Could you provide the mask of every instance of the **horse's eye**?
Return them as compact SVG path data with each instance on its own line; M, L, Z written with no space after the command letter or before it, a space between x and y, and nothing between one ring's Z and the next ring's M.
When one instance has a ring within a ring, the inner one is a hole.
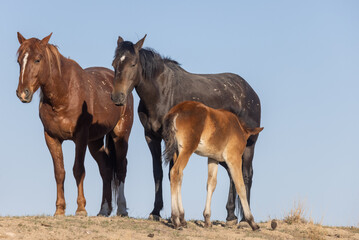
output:
M134 63L130 66L133 67L137 66L136 65L136 63Z
M38 59L33 62L38 63L41 61Z

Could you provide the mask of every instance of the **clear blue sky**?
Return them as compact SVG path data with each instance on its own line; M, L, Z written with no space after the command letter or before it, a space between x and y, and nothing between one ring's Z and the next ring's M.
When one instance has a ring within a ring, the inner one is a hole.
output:
M144 46L153 48L163 55L178 60L187 71L198 73L232 72L240 75L248 81L258 94L262 103L262 125L265 129L260 135L256 149L254 164L254 180L252 190L252 212L257 221L283 217L298 200L304 202L308 212L307 216L328 225L359 226L359 140L359 1L279 1L103 1L91 4L87 1L65 1L0 1L0 67L1 71L0 118L0 215L52 215L55 210L56 190L52 162L43 137L43 128L38 115L39 97L36 93L31 104L22 104L15 95L19 74L19 67L16 61L16 52L19 46L16 35L17 30L27 38L33 37L42 38L53 32L50 43L57 45L62 54L75 60L83 67L100 66L111 68L117 38L120 34L126 40L136 41L147 34ZM130 217L147 217L152 209L154 197L151 156L144 139L143 131L136 112L134 125L130 139L128 173L125 189ZM206 193L207 159L193 156L184 172L183 199L187 219L202 219ZM100 206L102 186L97 164L87 152L86 161L85 195L89 215L96 215ZM63 145L66 171L65 194L67 205L67 214L74 214L76 209L76 185L72 173L74 157L74 144L66 141ZM228 190L228 178L224 170L220 167L217 186L212 203L212 219L224 220L226 215L225 207ZM170 192L166 166L164 182L164 204L163 217L170 217ZM137 110L138 98L135 93L135 104Z

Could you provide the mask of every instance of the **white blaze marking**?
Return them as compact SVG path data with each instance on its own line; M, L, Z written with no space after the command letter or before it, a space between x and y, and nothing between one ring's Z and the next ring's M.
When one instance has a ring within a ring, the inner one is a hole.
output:
M120 59L120 60L122 63L125 59L126 58L124 54Z
M23 77L25 69L27 63L28 53L25 53L23 60L23 64L22 62L23 65L22 68L21 79L21 83L23 83Z

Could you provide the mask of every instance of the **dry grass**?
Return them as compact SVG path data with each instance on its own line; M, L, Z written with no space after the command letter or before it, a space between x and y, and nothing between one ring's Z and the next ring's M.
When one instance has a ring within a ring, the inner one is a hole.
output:
M288 224L301 223L306 223L308 222L305 217L306 215L306 210L303 202L299 201L298 202L294 202L294 207L290 211L284 218L284 222Z
M29 216L25 217L0 217L0 240L5 239L55 239L59 240L78 239L84 239L88 240L103 239L115 240L120 239L206 239L212 239L216 240L223 239L309 239L317 240L326 239L359 239L359 229L352 227L343 228L337 227L325 227L310 221L305 223L299 221L289 224L282 220L277 220L278 225L276 229L272 231L271 221L259 223L261 231L252 231L248 224L243 222L235 226L226 226L225 222L217 221L213 221L213 227L208 229L203 227L203 221L198 220L188 221L188 227L180 231L172 228L168 220L162 219L158 222L145 219L124 218L116 217L79 217L71 216L61 217L39 216Z

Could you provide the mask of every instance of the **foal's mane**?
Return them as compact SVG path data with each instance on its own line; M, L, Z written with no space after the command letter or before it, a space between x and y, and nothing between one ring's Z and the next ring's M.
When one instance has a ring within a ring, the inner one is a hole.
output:
M61 64L60 59L61 55L59 51L57 46L50 44L46 44L45 49L44 51L44 45L42 45L38 39L32 38L34 39L30 39L22 44L18 50L17 53L18 56L22 54L23 52L28 51L32 48L40 52L41 52L45 53L43 57L47 59L49 66L50 74L52 71L52 64L54 63L61 77Z
M180 68L180 64L176 61L168 57L163 57L153 49L149 48L142 48L139 52L140 61L142 69L142 74L145 79L151 79L157 76L164 71L164 65L165 65L171 68ZM133 43L128 41L125 41L120 43L120 44L116 49L115 58L120 57L127 51L135 55L135 51Z

